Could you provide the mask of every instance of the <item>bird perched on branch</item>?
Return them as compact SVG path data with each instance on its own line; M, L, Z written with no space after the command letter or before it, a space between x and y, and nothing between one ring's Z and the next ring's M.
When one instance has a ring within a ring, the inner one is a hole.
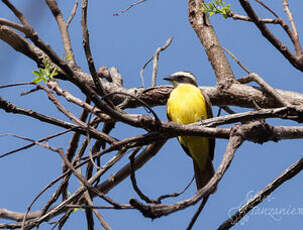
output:
M195 76L191 72L185 71L179 71L163 79L172 83L174 88L170 94L167 104L167 116L170 121L185 125L213 117L210 100L208 98L198 87ZM184 150L193 160L194 171L197 188L198 190L206 185L214 174L214 169L212 163L214 155L215 139L213 138L194 136L178 136L178 140Z

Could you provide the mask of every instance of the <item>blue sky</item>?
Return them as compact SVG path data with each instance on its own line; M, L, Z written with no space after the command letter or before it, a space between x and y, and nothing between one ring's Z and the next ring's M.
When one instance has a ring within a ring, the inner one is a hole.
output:
M160 54L158 77L157 85L166 84L161 78L179 70L189 70L196 74L200 85L212 86L216 84L216 79L202 47L187 19L188 10L186 1L160 0L150 0L133 8L119 18L112 15L130 5L133 1L90 1L88 22L93 55L96 66L116 66L124 78L124 87L141 87L139 72L143 65L153 54L157 48L163 45L170 36L174 37L172 45ZM277 143L266 143L262 145L245 142L237 152L231 166L219 185L217 192L211 197L193 229L215 229L252 195L259 191L303 155L301 149L300 140L288 140ZM212 16L211 20L222 45L234 53L248 69L257 73L274 87L302 92L302 73L292 67L261 35L252 23L224 19L218 16ZM61 160L59 156L40 147L35 147L4 158L0 159L0 176L2 187L0 193L0 208L24 212L27 206L41 189L61 173ZM182 190L192 177L192 162L184 153L175 139L171 139L162 149L159 154L136 173L138 183L143 191L154 198L164 194ZM301 191L303 175L299 174L293 180L286 182L233 229L264 229L268 228L283 229L288 228L299 229L302 222L303 206ZM185 229L197 207L196 206L153 221L145 218L137 211L101 211L106 221L115 229ZM25 15L45 42L49 43L60 56L64 53L56 24L44 1L36 1L31 5L26 1L13 1L20 9L24 10ZM4 43L0 42L0 55L1 85L20 82L30 81L35 77L31 72L37 68L34 63L13 50ZM10 133L38 139L62 129L19 115L6 114L0 110L1 134ZM27 87L0 89L0 96L24 108L29 108L41 113L67 120L47 99L46 95L41 91L21 98L20 93L30 89ZM73 47L77 62L84 70L88 72L81 41L80 13L79 8L77 14L70 27ZM109 193L110 198L122 203L127 203L130 198L138 196L133 192L129 178ZM76 211L67 223L64 229L86 229L86 224L83 211ZM1 154L28 143L11 137L0 137ZM297 24L299 36L303 33L301 24L303 17L301 10L303 6L303 1L289 2L290 6ZM136 129L119 124L116 131L111 133L119 138L128 137L139 133ZM221 163L227 140L217 140L214 162L215 168ZM270 215L271 210L280 210L290 208L301 209L301 214L293 215ZM71 134L49 141L53 146L66 148ZM279 26L270 25L272 31L290 46L289 40ZM40 209L55 190L51 189L34 205L33 210ZM67 19L73 5L73 1L65 1L59 4ZM60 82L61 86L83 99L85 98L70 84ZM1 17L15 20L12 14L2 4L0 11ZM246 75L229 57L234 72L237 78ZM276 1L271 6L286 20L280 1ZM151 85L151 65L144 72L146 87ZM296 123L270 119L268 123L278 125L296 125ZM244 15L237 1L231 1L231 10ZM81 110L60 98L62 103L78 115ZM196 186L191 187L180 199L186 199L194 194ZM155 108L162 120L166 120L165 107ZM129 161L124 157L111 173ZM79 186L76 179L69 188L71 193ZM264 10L257 6L261 16L272 17ZM43 224L40 229L50 229L49 224ZM96 204L104 204L99 199ZM166 202L176 201L171 199Z

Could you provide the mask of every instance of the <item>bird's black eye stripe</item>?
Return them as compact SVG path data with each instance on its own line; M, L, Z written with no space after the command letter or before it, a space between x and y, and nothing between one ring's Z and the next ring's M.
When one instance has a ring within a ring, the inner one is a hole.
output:
M181 83L187 83L192 84L196 86L197 86L197 84L192 78L181 75L177 75L179 76L175 76L176 80Z
M185 77L181 75L177 76L178 81L180 82L184 82L185 81Z

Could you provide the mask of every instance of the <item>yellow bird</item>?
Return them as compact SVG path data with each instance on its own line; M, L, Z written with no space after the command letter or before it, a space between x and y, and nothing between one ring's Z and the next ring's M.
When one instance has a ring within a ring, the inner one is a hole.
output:
M198 88L195 76L191 72L185 71L179 71L164 79L172 83L174 88L169 97L167 104L167 116L170 121L185 125L209 118L213 117L212 113L211 104L207 96ZM199 189L205 186L214 174L214 170L212 162L214 156L215 140L214 138L201 137L197 136L178 136L178 140L186 153L193 159L194 171L197 189Z

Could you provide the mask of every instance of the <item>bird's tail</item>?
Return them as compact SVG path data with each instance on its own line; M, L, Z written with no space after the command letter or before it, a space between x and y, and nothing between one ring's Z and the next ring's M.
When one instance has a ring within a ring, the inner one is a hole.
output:
M213 166L213 165L210 159L208 159L206 164L204 168L204 169L201 170L197 164L196 164L194 160L193 161L195 177L196 184L197 186L197 190L198 190L203 187L207 184L214 174L215 172ZM210 193L214 193L216 189L215 189Z

